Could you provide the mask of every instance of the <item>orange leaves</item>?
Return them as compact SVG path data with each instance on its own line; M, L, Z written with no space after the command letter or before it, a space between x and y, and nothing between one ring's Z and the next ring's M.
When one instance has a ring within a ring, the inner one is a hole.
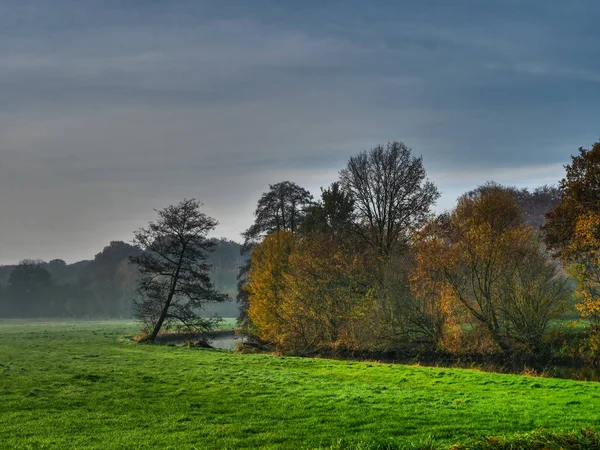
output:
M547 216L548 220L544 226L546 244L558 254L564 262L571 265L568 270L578 283L577 292L581 302L577 306L583 316L591 318L596 330L600 329L600 313L598 309L600 301L600 142L593 143L592 149L579 148L579 155L572 156L572 163L566 166L566 174L560 183L562 194L561 202Z
M588 212L579 216L576 222L574 235L565 253L573 263L569 270L571 275L578 281L577 292L580 301L575 305L583 317L591 319L594 329L600 328L600 213Z
M253 252L248 286L249 302L249 315L255 327L255 331L260 338L276 344L279 350L300 353L325 347L354 346L356 339L356 324L364 319L373 308L372 301L368 294L370 285L365 279L366 270L363 256L347 251L332 235L316 234L299 238L287 233L275 233L268 236Z
M464 325L481 327L498 346L505 348L509 341L517 341L533 348L538 344L550 318L559 313L565 298L564 282L558 276L556 267L548 259L540 247L535 230L522 224L519 206L511 190L489 183L462 197L444 227L431 225L424 230L428 234L421 238L417 246L416 266L411 275L411 285L416 297L426 304L434 305L438 314L446 314L446 332L462 320Z
M600 251L600 213L588 212L582 215L576 220L574 238L571 243L570 250L573 252L582 252L586 253L597 262Z
M281 329L286 321L286 310L283 304L285 300L285 274L289 266L289 258L295 246L295 239L291 233L282 231L273 233L267 236L262 243L254 248L251 258L251 267L248 277L249 282L246 287L250 301L248 313L259 337L267 341L276 342L281 334Z

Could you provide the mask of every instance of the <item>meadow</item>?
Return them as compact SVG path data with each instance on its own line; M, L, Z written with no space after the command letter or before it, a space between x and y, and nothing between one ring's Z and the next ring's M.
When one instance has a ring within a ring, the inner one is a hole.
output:
M486 373L475 370L431 368L363 362L287 357L262 354L239 354L227 351L134 343L133 338L138 328L135 323L122 321L54 322L0 321L0 447L5 448L190 448L205 449L280 448L445 448L458 442L467 445L489 435L510 436L542 429L552 433L578 429L599 423L600 383Z

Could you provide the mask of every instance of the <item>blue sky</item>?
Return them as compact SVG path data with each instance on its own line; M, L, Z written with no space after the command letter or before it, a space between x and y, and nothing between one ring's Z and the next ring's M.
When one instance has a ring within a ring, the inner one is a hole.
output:
M61 258L71 261L91 257L111 240L131 240L132 231L154 217L152 208L161 208L184 197L197 197L221 224L215 234L239 240L239 233L251 223L255 202L270 183L290 179L314 191L332 182L351 155L390 140L402 140L423 158L430 177L443 192L437 210L451 207L459 194L487 180L527 187L558 182L571 153L599 139L600 83L600 3L593 1L328 1L65 1L0 1L0 264L27 258Z

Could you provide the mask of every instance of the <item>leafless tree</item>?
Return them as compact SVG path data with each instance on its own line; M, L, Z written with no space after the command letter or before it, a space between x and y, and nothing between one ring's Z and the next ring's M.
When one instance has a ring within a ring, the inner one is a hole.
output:
M421 157L411 156L411 149L401 142L390 142L385 146L379 145L368 151L364 151L350 159L346 168L340 172L340 179L343 189L350 194L353 199L359 221L357 230L368 243L382 255L389 255L395 250L407 244L413 232L421 226L430 216L430 209L440 195L434 184L426 179L426 174Z

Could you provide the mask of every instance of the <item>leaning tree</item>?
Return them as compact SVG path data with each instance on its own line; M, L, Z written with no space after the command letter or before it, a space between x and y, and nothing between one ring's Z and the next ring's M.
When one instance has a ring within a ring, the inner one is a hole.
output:
M167 328L174 326L191 331L207 331L213 328L217 318L203 318L198 314L206 302L219 302L227 300L228 296L216 291L209 277L210 265L206 262L208 254L214 248L215 242L207 238L207 234L216 227L217 221L200 211L201 203L194 199L185 199L178 204L170 206L157 212L159 218L154 222L149 222L147 228L141 228L134 232L134 243L142 250L142 254L129 258L133 263L137 265L141 274L138 296L134 303L134 314L150 332L147 341L154 342L163 325Z

